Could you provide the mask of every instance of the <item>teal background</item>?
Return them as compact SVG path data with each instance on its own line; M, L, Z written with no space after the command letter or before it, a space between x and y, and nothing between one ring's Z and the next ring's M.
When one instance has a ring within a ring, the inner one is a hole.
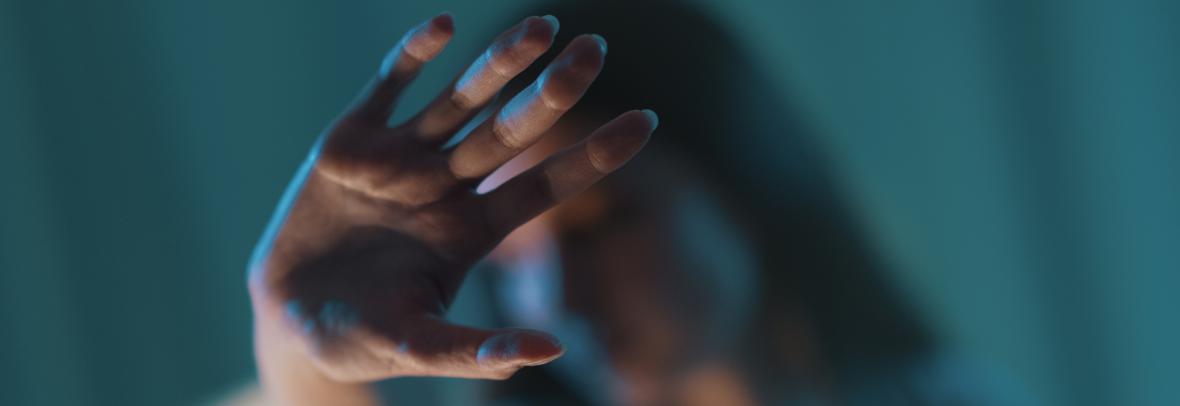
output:
M1021 1L835 2L736 0L698 1L729 25L775 80L764 88L786 94L810 117L837 160L839 179L873 238L897 265L893 277L950 346L1041 405L1180 405L1180 299L1180 46L1180 2ZM0 405L165 405L198 403L251 380L250 317L243 281L245 260L291 174L318 132L348 102L404 30L441 10L456 14L458 37L411 91L409 110L446 84L499 28L516 17L531 1L298 1L0 0Z

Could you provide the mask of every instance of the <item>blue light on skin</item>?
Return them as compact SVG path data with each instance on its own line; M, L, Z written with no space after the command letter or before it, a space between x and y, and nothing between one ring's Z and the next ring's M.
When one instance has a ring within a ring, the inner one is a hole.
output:
M508 329L485 340L477 351L477 362L486 367L493 368L531 366L545 364L560 356L564 353L564 348L559 343L556 337L543 332L513 329ZM556 354L552 353L555 348L559 350Z
M247 272L247 282L253 288L265 287L262 277L267 257L292 208L295 201L315 166L321 151L324 137L320 136L313 145L305 159L295 173L294 177L281 197L262 237L252 253ZM317 331L331 334L342 333L352 328L359 323L359 315L346 304L338 302L328 302L320 304L315 314L309 314L313 310L294 300L290 300L283 304L283 310L288 320L294 323L306 334L312 334Z
M537 122L535 111L544 106L541 93L550 75L551 66L537 78L535 82L512 98L500 111L497 115L494 125L501 128L505 138L504 142L517 146L526 144L529 140L518 136L512 138L512 134L538 134L550 125L550 122ZM555 66L560 62L554 62Z
M504 41L497 41L484 52L477 59L464 73L454 86L455 94L463 98L462 102L468 105L480 105L489 101L498 92L492 91L478 92L479 87L491 85L497 87L519 72L501 72L491 66L493 56L506 53L507 48L520 44L526 37L528 33L527 26L521 25ZM560 26L558 21L554 16L548 15L541 18L548 22L552 27L552 36L556 36ZM476 99L471 93L484 93L483 97ZM488 76L500 76L494 78Z
M585 92L587 86L581 85L575 89L560 89L578 81L569 77L577 70L573 65L586 63L586 57L602 58L585 52L567 51L562 54L545 69L532 84L513 97L498 113L494 125L501 130L500 135L507 138L503 141L518 147L532 142L534 138L553 125L564 111L570 108ZM553 75L565 75L551 85L568 93L575 90L576 94L565 94L557 100L553 97L545 96L545 90ZM597 45L602 56L606 54L606 42L601 36L591 35L592 39Z
M479 364L491 369L534 366L545 364L565 354L565 348L558 342L556 337L546 333L523 329L511 328L502 330L497 334L491 336L481 343L476 354L476 360Z
M494 336L485 341L480 347L477 354L477 359L481 364L491 362L495 363L503 360L512 359L518 356L520 352L519 333L515 333L502 334Z
M261 279L263 267L267 257L273 247L274 242L289 214L294 203L315 165L320 153L324 137L320 136L312 147L304 161L297 170L291 182L281 197L262 237L253 251L249 262L247 274L247 283L251 286L264 286Z

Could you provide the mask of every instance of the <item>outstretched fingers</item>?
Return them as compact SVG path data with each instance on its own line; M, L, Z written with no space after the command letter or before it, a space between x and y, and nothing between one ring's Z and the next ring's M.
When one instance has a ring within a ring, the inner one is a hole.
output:
M456 178L469 181L478 181L531 145L568 110L579 100L602 69L606 51L606 41L596 35L585 35L575 38L532 84L513 97L496 115L479 126L453 150L449 158L449 167Z
M557 204L586 189L606 175L622 166L643 147L658 124L658 117L650 110L634 110L623 114L599 128L587 139L549 158L540 164L508 181L485 196L488 221L495 232L503 235Z
M445 142L468 121L491 101L508 82L523 71L550 48L559 27L558 20L554 16L534 17L527 18L498 36L487 49L458 79L410 122L419 138L428 143L437 145Z
M377 74L366 88L353 112L355 117L384 124L391 115L399 95L415 78L423 65L437 56L451 39L454 31L453 18L449 13L443 13L424 22L407 32L398 43L384 58Z

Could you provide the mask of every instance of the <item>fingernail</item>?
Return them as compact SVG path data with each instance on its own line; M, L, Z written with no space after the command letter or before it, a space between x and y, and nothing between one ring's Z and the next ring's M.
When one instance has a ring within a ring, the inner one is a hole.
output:
M447 32L453 32L454 25L453 24L453 15L449 12L442 12L431 20L431 22L434 26Z
M659 124L659 119L657 114L653 110L649 109L643 109L642 112L648 119L651 123L653 130L657 128Z
M531 367L543 365L547 364L551 362L557 358L564 353L558 353L558 354L542 359L534 361L527 362L519 364L519 366L524 367Z
M519 366L533 366L548 363L562 354L564 350L554 336L542 332L517 330L498 334L484 341L478 350L477 359L479 363L493 367L502 366L507 363Z
M559 21L555 16L551 15L545 15L540 18L544 19L549 22L553 26L554 30L555 33L559 31L560 27L560 23Z
M599 45L601 52L605 55L607 52L607 43L605 39L601 35L595 34L591 34L591 36Z

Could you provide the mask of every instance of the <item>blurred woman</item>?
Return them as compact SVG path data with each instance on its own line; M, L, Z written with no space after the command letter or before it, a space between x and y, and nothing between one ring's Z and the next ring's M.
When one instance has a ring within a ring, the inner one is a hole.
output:
M881 278L885 265L865 243L816 139L742 48L707 16L676 3L599 1L541 8L560 17L529 17L504 33L439 97L407 122L391 127L386 124L398 95L424 64L438 54L453 34L450 17L441 15L412 30L392 52L356 104L329 128L297 175L251 263L250 285L256 319L256 348L263 383L271 397L285 404L377 404L382 398L371 384L386 377L429 376L506 379L490 397L511 402L534 401L546 404L713 405L766 404L979 404L979 397L954 385L954 368L944 370L933 341ZM528 328L486 330L454 325L443 319L471 268L490 252L497 315L504 324ZM661 133L630 165L621 166L641 149L658 124Z
M933 353L929 336L894 297L881 277L885 266L865 244L812 131L778 94L766 73L714 19L676 2L594 2L540 7L562 17L558 41L595 30L612 41L609 62L580 103L536 145L493 175L490 184L506 179L570 144L624 105L650 106L661 114L660 134L627 166L578 197L516 230L491 256L505 269L501 300L510 322L557 333L564 341L585 324L594 336L581 342L602 343L611 378L592 381L612 383L608 404L743 404L805 398L841 403L880 377L867 378L865 371L890 365L901 369ZM596 359L567 356L548 367L567 380L584 382ZM539 281L565 280L560 289L541 289ZM541 299L546 292L564 292L565 300Z

